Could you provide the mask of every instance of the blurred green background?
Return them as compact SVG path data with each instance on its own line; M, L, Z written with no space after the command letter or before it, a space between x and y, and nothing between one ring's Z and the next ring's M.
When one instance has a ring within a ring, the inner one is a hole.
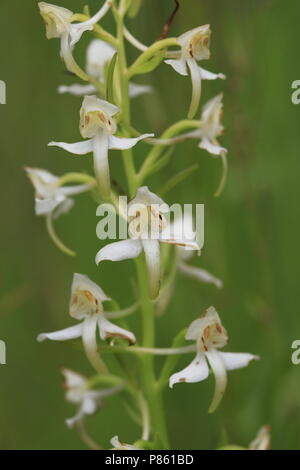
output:
M300 5L298 1L262 0L181 0L181 7L169 34L178 35L201 24L210 23L212 28L212 58L204 67L227 75L227 81L205 82L203 102L223 90L225 135L221 142L229 149L229 179L221 199L212 197L220 175L220 162L197 148L196 141L178 146L169 166L149 183L154 191L172 174L196 162L200 168L190 179L168 194L167 202L206 203L205 246L201 258L194 260L194 264L206 268L224 280L225 287L222 291L179 277L177 288L166 315L158 321L158 345L167 347L177 332L187 325L208 305L216 305L230 336L229 350L233 352L245 351L259 354L262 360L243 370L231 372L227 392L219 410L211 417L207 411L214 385L212 378L200 384L176 387L165 394L169 427L173 448L204 449L216 448L225 432L230 442L247 446L262 425L270 424L272 428L272 445L274 449L299 449L300 403L300 367L291 364L291 342L300 337L298 304L300 258L299 253L300 224L298 203L300 194L299 180L300 108L291 103L291 83L300 77L300 63L298 55ZM35 0L2 0L0 10L1 51L0 78L8 84L7 104L0 107L1 131L1 205L0 338L7 342L7 366L0 366L0 449L85 449L77 433L66 428L64 418L71 416L75 408L65 403L59 368L64 365L88 376L92 371L83 354L66 344L50 343L37 344L35 338L39 332L56 330L73 324L68 315L69 292L73 271L85 273L97 282L124 307L132 301L131 277L134 273L132 263L106 264L100 270L95 266L94 257L101 244L95 234L96 222L95 205L88 196L78 197L75 208L58 222L57 228L63 239L79 253L75 259L66 258L48 239L42 218L35 218L32 188L23 171L25 165L43 167L58 174L73 170L91 170L91 157L76 158L45 145L52 140L79 141L78 122L80 99L56 93L58 85L77 81L67 75L58 55L59 41L46 41L44 28ZM190 81L163 64L155 73L141 78L140 83L152 83L156 94L138 98L134 103L134 124L141 131L160 133L166 126L185 115L190 97ZM108 401L108 406L87 422L92 435L107 447L112 436L118 434L123 441L131 442L138 437L138 430L127 416L117 398ZM138 18L127 23L137 37L149 44L159 36L163 25L173 8L173 0L143 0L144 6ZM122 167L117 153L110 158L113 175L123 184ZM63 0L55 3L80 12L84 5L83 0ZM88 38L88 34L77 48L78 57L83 60ZM148 147L141 144L136 153L137 162L141 162ZM89 0L91 10L96 11L100 1ZM129 56L134 59L136 52L129 46ZM179 365L183 367L190 357L185 356ZM104 24L111 29L110 20L105 18Z

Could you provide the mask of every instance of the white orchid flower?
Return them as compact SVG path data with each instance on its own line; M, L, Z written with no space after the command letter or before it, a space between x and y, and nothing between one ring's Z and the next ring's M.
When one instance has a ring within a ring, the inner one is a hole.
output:
M101 83L104 83L105 75L105 71L117 50L111 45L99 39L92 40L87 49L86 70L87 74ZM96 93L96 89L94 85L90 84L90 85L73 84L69 86L60 86L58 90L60 94L69 93L76 96L83 96ZM129 97L134 98L144 94L150 93L154 90L151 86L138 84L130 82L129 85Z
M56 219L61 215L68 212L74 206L74 200L70 197L90 190L92 188L92 184L83 184L71 186L71 185L60 186L59 182L60 178L54 175L48 171L43 169L26 167L25 170L35 189L35 212L37 216L46 216L46 224L49 235L58 248L68 255L72 256L76 255L73 251L66 247L58 237L54 229L53 220Z
M62 341L74 339L82 337L83 345L87 356L90 361L99 372L106 372L106 367L98 353L96 335L97 329L99 329L100 339L105 340L111 338L123 338L127 340L129 344L134 344L136 341L134 334L108 321L103 310L103 302L110 300L99 286L84 275L80 274L74 274L71 292L70 309L70 316L81 322L76 325L56 332L40 334L37 339L40 342L47 339L55 341Z
M84 98L80 113L80 130L82 137L89 139L78 143L71 144L60 142L51 142L48 146L56 146L76 155L84 155L93 151L95 172L103 199L110 199L110 175L108 157L108 149L118 149L125 150L133 147L141 140L153 136L153 134L144 134L136 138L122 138L114 135L117 130L117 126L113 116L119 112L119 108L111 103L100 99L92 95Z
M189 136L200 140L199 144L199 148L206 150L214 156L221 156L226 155L227 149L221 146L218 141L217 138L223 134L224 128L221 122L222 117L223 103L222 101L223 97L222 93L213 98L207 102L203 108L202 114L200 120L200 128L190 133L189 132Z
M168 212L168 207L161 198L149 191L148 187L145 186L138 189L135 197L128 206L128 214L130 239L117 242L107 245L98 252L96 256L96 263L98 264L104 260L117 261L137 258L144 250L148 270L149 284L149 293L151 298L155 299L159 292L161 276L160 255L160 242L165 243L189 247L190 249L199 250L197 242L179 238L173 238L170 234L164 213Z
M80 70L73 57L72 50L81 37L84 32L89 30L93 30L95 24L102 19L112 6L111 0L107 0L96 14L87 21L73 24L71 22L74 14L71 10L45 2L39 2L40 12L46 26L46 35L48 39L57 38L61 38L61 55L69 71L79 75L85 80L88 79L80 73Z
M213 399L208 412L214 412L218 406L225 392L227 381L227 370L232 370L242 368L247 366L251 360L260 359L256 356L248 353L225 353L218 351L227 344L228 338L227 333L222 324L219 316L214 307L210 307L206 312L205 316L192 322L187 331L186 335L186 339L196 341L197 350L197 354L194 360L186 368L170 377L169 384L171 388L177 383L183 382L188 383L193 383L203 381L208 377L209 373L208 362L215 377L216 385Z
M195 252L185 248L181 246L176 246L177 262L177 268L178 272L188 277L193 278L201 282L214 285L220 290L223 286L223 282L219 279L206 270L201 268L189 265L187 262L189 260L193 257ZM193 219L191 214L184 214L183 217L180 217L174 220L172 227L173 233L175 234L175 238L179 238L184 236L190 240L196 241L196 233L193 229Z
M127 444L123 443L120 443L118 436L114 436L111 440L110 442L113 447L111 450L142 450L132 445Z
M91 184L84 184L72 186L59 186L59 178L48 171L43 169L26 167L25 170L35 189L35 211L38 216L42 215L45 216L52 214L56 218L61 214L67 212L74 204L73 200L69 197L78 194L91 190Z
M180 51L171 51L166 54L172 59L164 61L173 67L175 71L182 75L187 76L189 69L191 76L193 89L192 98L189 114L189 119L192 119L196 113L199 105L201 94L201 80L214 80L218 78L225 79L225 75L221 73L216 74L208 71L199 66L197 62L203 60L210 59L210 38L211 34L210 25L204 25L187 32L180 36L177 40L178 44L182 47Z
M83 420L86 415L91 415L95 413L97 409L103 405L102 399L118 392L122 389L122 386L118 386L104 389L90 389L89 382L87 378L69 369L63 368L62 373L65 380L63 385L65 390L65 397L68 402L78 406L78 410L74 417L65 420L68 427L71 428L77 423Z

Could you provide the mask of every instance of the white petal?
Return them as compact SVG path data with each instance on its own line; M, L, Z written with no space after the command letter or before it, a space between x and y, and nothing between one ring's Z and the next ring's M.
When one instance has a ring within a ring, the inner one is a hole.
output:
M172 389L174 384L182 382L187 383L194 383L202 381L206 379L209 375L209 371L207 363L205 357L202 353L198 353L195 358L186 368L179 372L172 375L169 380L169 385Z
M43 199L35 198L35 212L37 216L47 215L51 213L58 205L59 207L60 202L52 198Z
M105 364L102 360L98 351L97 343L96 338L96 332L98 324L98 315L94 315L86 318L83 322L83 329L82 336L83 344L86 355L90 362L98 373L102 374L107 373L107 369Z
M78 411L75 415L74 417L66 419L65 422L65 423L69 429L70 427L70 429L74 427L74 425L82 419L84 415L83 411L80 406Z
M201 78L204 80L214 80L219 78L222 79L226 79L226 77L224 74L220 73L213 73L204 69L201 67L199 67Z
M167 238L161 237L160 240L164 243L175 245L180 248L185 249L189 251L192 250L198 251L201 249L200 248L197 242L184 239L177 239Z
M221 352L218 354L220 354L227 370L233 370L243 368L247 366L253 360L259 360L259 356L253 355L249 353L225 353Z
M217 144L212 143L209 139L205 138L203 138L198 146L202 149L206 150L210 153L217 156L224 155L227 153L227 149Z
M89 75L93 77L98 79L103 77L104 73L104 68L106 64L110 62L112 58L116 51L116 49L111 45L99 39L95 39L91 41L87 50L87 66L86 68Z
M133 147L140 141L147 138L152 137L154 136L153 132L152 134L144 134L140 136L137 138L123 138L112 135L109 136L109 148L112 149L117 149L124 150L129 149Z
M85 377L80 374L69 369L63 368L61 371L64 377L65 381L65 385L67 389L72 388L83 388L86 386L87 380Z
M205 353L210 365L215 378L215 389L213 399L209 408L209 413L213 413L219 405L222 399L226 389L227 383L227 374L224 362L219 352L219 351L212 349Z
M62 341L74 339L78 338L82 336L83 328L83 324L81 323L65 329L50 333L43 333L39 335L38 334L37 341L41 342L47 339L55 341Z
M74 205L74 200L69 198L68 198L58 205L53 214L53 219L57 219L58 218L62 215L69 212Z
M51 142L47 145L49 146L54 146L59 147L65 150L70 153L77 155L84 155L93 151L93 145L92 138L88 140L82 141L77 143L73 143L69 144L70 143L56 142Z
M70 196L82 193L90 190L91 189L91 185L89 184L80 184L82 185L66 186L61 187L56 191L60 196L60 194L64 196Z
M186 65L186 61L183 59L174 59L176 60L170 59L172 60L165 60L165 63L171 66L175 71L181 75L186 76L188 75L187 67Z
M115 116L114 115L119 112L119 108L115 105L105 100L101 99L94 95L89 95L91 96L85 96L82 105L82 111L86 113L101 111L105 112L106 113L111 116Z
M110 182L110 172L109 167L108 156L109 136L105 131L101 130L93 138L94 168L99 187L101 197L105 200L110 198L111 189Z
M71 33L72 37L72 45L76 44L80 39L83 33L88 30L93 30L94 24L98 23L106 14L108 12L112 5L111 1L107 0L104 3L97 13L88 20L84 22L72 25Z
M82 26L79 22L78 24L71 25L70 32L70 46L73 48L76 44L81 38L84 32L93 30L93 25L89 24L82 24Z
M89 415L94 414L97 408L97 404L95 400L87 393L82 403L82 412L85 414Z
M111 300L104 292L100 287L99 285L94 282L87 276L82 274L76 273L73 276L73 280L71 290L72 293L75 293L77 291L84 291L86 290L91 292L95 298L96 298L101 302L107 301Z
M219 279L217 278L207 271L203 269L188 265L188 264L181 262L180 262L178 266L178 270L185 275L198 280L202 282L210 284L214 284L217 288L221 289L223 286L223 282Z
M138 97L138 96L151 93L153 92L153 87L146 85L137 84L132 82L130 82L129 85L129 96L132 98Z
M204 121L208 121L211 115L217 110L219 111L221 106L223 97L223 93L219 93L221 94L217 95L211 99L204 105L202 115L202 120Z
M96 91L95 87L92 85L88 85L72 84L74 85L67 86L63 85L59 86L58 91L58 93L62 94L66 94L67 93L76 96L82 96L93 93Z
M114 436L111 440L110 442L112 446L116 449L117 449L121 447L121 444L119 440L118 436Z
M147 186L143 186L139 188L138 187L135 198L129 203L128 208L129 209L132 205L139 204L143 204L147 206L150 205L155 205L164 206L166 205L163 200L154 193L150 191L148 187Z
M149 290L149 294L151 299L155 299L159 293L161 277L160 254L160 245L158 240L144 239L142 242L145 254L148 273Z
M96 265L105 260L116 261L120 261L129 259L133 259L139 256L142 250L142 246L140 240L127 239L129 240L124 240L110 244L106 246L99 251L96 256Z
M207 326L211 325L209 324L217 323L221 324L221 321L219 316L215 308L213 307L209 307L206 311L205 315L193 321L190 325L186 333L185 338L188 340L197 340Z
M126 339L130 344L134 344L136 343L136 339L134 334L114 324L109 321L102 315L99 318L99 323L100 335L101 339L105 340L108 338L116 338L114 337Z

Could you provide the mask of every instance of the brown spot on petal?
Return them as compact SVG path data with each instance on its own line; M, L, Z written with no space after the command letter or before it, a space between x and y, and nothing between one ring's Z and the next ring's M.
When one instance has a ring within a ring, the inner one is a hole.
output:
M179 382L184 383L186 382L186 378L183 378L179 379Z
M204 337L207 339L208 338L210 333L210 328L211 330L210 326L207 326L204 330Z
M215 325L218 332L218 333L222 333L222 327L219 323L215 323L217 324Z
M94 296L93 295L90 291L86 290L84 292L85 297L91 302L95 301L94 300Z

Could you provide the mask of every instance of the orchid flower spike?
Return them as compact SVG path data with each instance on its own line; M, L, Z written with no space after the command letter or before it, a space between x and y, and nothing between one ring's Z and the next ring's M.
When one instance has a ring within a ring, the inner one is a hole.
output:
M188 115L189 119L192 119L195 115L199 106L201 94L201 84L202 80L213 80L218 78L225 79L226 77L222 73L214 74L198 66L198 61L205 60L210 58L210 38L211 34L210 25L204 25L187 32L177 38L177 42L181 47L181 51L171 51L166 54L171 59L164 61L173 67L175 71L182 75L187 76L189 69L191 76L193 89L190 109Z
M227 381L227 370L232 370L246 367L251 361L260 357L247 353L225 353L218 351L227 344L228 338L227 333L221 322L220 318L214 307L210 307L204 316L192 322L187 331L186 335L186 339L196 341L197 350L197 354L194 360L186 368L170 377L169 384L171 388L177 383L183 382L188 383L193 383L205 380L209 376L208 362L215 377L215 391L213 399L209 409L210 413L214 412L220 403L225 392Z
M53 219L57 219L61 215L68 212L73 207L74 203L73 199L69 197L78 194L91 190L92 184L83 184L72 186L68 185L64 186L59 185L60 178L43 169L33 168L26 167L25 170L35 190L35 213L39 216L46 216L47 220L47 227L50 236L56 245L63 251L70 255L75 254L61 242L54 231L53 224Z
M106 0L98 12L87 21L78 23L72 24L73 12L65 8L44 2L39 2L40 12L46 26L46 35L48 39L56 38L60 38L61 42L61 56L65 63L68 70L76 74L84 80L88 80L88 76L83 73L74 60L72 52L74 47L81 37L84 32L89 30L93 30L95 24L102 19L112 6L111 0Z
M81 322L74 326L56 332L40 334L37 339L40 342L47 339L55 341L61 341L70 340L82 337L83 344L87 357L98 372L103 373L108 371L98 352L96 336L97 329L99 329L100 337L103 341L110 338L123 338L127 340L129 344L134 344L136 341L134 334L108 321L103 310L103 302L110 300L99 286L92 281L87 276L80 274L74 274L71 292L70 309L70 316Z
M212 284L220 290L223 286L223 282L219 279L206 270L193 266L189 265L187 262L193 257L195 252L187 249L181 246L176 246L177 264L177 268L178 272L186 276L207 284ZM176 238L180 237L182 232L188 239L196 241L196 233L193 229L193 217L189 214L184 214L183 217L180 217L174 220L172 228Z
M116 53L116 49L111 45L99 39L95 39L91 41L87 50L86 67L86 71L89 76L104 84L105 76L105 72L115 53ZM60 94L69 93L76 96L83 96L96 93L97 91L95 86L91 84L88 85L75 84L68 86L61 85L58 90ZM150 93L154 90L151 86L138 84L130 82L129 85L129 97L134 98L144 94Z
M74 417L70 418L65 421L67 426L71 428L76 424L84 419L85 415L91 415L95 413L97 409L103 406L103 398L110 396L118 392L122 389L122 386L118 386L104 389L90 389L88 379L74 371L65 368L61 370L64 378L65 399L70 403L75 404L79 407Z
M123 443L120 443L118 436L114 436L111 440L111 445L114 447L110 450L142 450L132 445L127 444Z
M119 149L123 150L131 148L137 144L141 140L153 136L153 134L144 134L136 138L121 138L114 135L117 130L117 126L113 116L119 112L119 108L111 103L100 99L92 95L84 98L80 113L80 130L82 137L89 139L78 143L71 144L60 142L51 142L48 146L56 146L76 155L84 155L93 151L95 172L102 198L106 200L110 198L111 189L110 186L110 175L108 159L108 149Z
M148 270L149 286L149 295L154 300L159 294L161 275L160 252L160 242L176 245L184 246L194 250L200 250L197 242L185 239L171 237L167 222L165 216L169 209L162 199L153 193L149 191L148 187L144 186L139 188L134 199L129 203L128 208L129 231L130 239L117 242L107 245L98 252L96 256L96 263L98 264L104 260L117 261L136 258L144 251Z

